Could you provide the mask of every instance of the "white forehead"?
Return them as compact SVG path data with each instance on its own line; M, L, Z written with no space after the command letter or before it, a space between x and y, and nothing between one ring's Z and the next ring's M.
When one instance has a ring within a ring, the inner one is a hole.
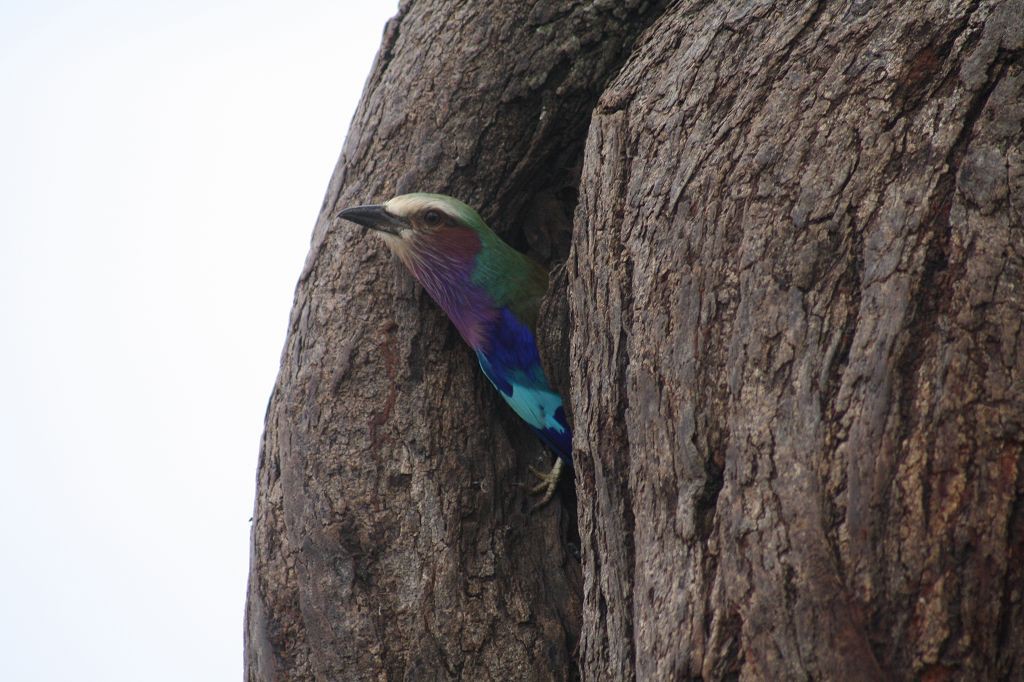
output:
M447 212L447 206L441 201L433 197L411 194L397 196L385 202L384 206L387 211L393 215L407 217L429 209L434 209L443 212Z

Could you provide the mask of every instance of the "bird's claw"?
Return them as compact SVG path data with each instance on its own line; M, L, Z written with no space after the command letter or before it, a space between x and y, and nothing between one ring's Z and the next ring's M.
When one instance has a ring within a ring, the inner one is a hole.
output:
M538 484L529 490L529 494L534 495L543 494L541 498L530 510L531 513L543 506L551 499L555 491L563 466L563 462L561 458L557 458L550 471L546 472L542 472L530 466L529 471L541 481Z

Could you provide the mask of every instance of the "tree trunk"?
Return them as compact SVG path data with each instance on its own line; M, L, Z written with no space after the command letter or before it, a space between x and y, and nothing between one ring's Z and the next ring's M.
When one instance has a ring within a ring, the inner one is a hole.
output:
M1021 148L1023 3L807 3L785 7L683 2L661 17L597 105L588 140L568 278L572 320L571 363L585 592L581 663L587 679L721 679L1024 679L1022 456L1024 445L1024 155Z
M580 672L584 679L1024 679L1024 128L1024 1L942 3L838 3L460 2L421 0L405 4L392 20L329 188L299 286L261 450L246 624L246 674L249 679L566 679ZM471 202L508 241L552 266L569 257L553 278L540 326L546 366L570 403L575 429L579 548L572 495L532 516L521 488L528 464L547 460L537 442L495 396L450 324L380 244L331 219L340 208L414 190L441 191Z
M331 219L344 206L377 201L411 190L441 191L478 206L485 219L510 242L549 264L567 256L579 169L590 114L602 89L628 56L630 42L657 14L657 3L621 1L565 7L561 2L466 3L424 0L403 5L385 30L384 40L322 207L306 266L299 280L280 372L268 409L260 460L246 620L245 661L247 679L546 679L572 676L580 623L580 563L562 537L575 535L575 516L554 505L531 517L521 482L528 482L527 465L549 463L536 439L500 401L450 323L379 242Z

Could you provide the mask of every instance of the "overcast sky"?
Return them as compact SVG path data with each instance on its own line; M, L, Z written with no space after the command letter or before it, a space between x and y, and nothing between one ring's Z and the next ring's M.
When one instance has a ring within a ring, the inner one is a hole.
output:
M0 1L0 332L0 456L0 679L16 681L238 680L242 670L242 624L257 454L265 408L275 378L295 283L329 177L388 17L396 11L397 0L269 2L250 1Z

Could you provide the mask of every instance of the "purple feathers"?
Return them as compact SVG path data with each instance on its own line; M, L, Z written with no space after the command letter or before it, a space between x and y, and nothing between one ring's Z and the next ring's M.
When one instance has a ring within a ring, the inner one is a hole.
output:
M475 350L483 349L487 342L486 335L488 329L499 314L494 302L484 289L471 280L476 258L481 249L480 237L470 229L445 229L436 234L425 236L417 236L407 239L408 245L399 255L415 277L450 318L466 342Z

